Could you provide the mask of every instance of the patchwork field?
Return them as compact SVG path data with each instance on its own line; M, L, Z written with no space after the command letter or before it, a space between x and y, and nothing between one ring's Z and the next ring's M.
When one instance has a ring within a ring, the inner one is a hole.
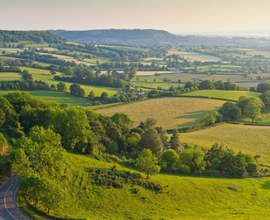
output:
M69 153L67 158L69 162L72 183L61 182L62 187L71 193L67 197L61 206L54 207L49 213L62 219L68 217L72 219L98 220L103 219L117 219L121 220L132 219L182 219L180 220L199 219L268 219L270 212L266 206L269 202L269 196L270 182L268 178L252 179L254 178L240 179L195 177L166 174L161 174L151 177L151 181L161 184L164 188L163 193L158 193L140 186L134 185L124 184L123 188L119 188L100 186L93 184L93 176L89 172L90 168L110 170L114 164L101 161L82 155L71 154ZM30 208L25 202L20 202L20 208L34 219L39 220L55 219L38 214L35 210ZM117 172L134 171L115 163L117 167ZM140 189L137 194L132 193L133 188ZM237 190L230 190L231 186L235 187Z
M200 61L204 62L205 61L218 61L222 60L218 57L213 56L204 54L197 53L191 52L187 52L179 51L176 49L172 49L166 54L169 55L175 54L180 56L181 57L185 57L183 58L188 59Z
M141 121L144 121L148 118L153 118L157 120L157 125L162 126L166 129L170 129L186 127L193 126L201 122L201 121L204 116L206 111L209 110L217 109L223 105L224 101L197 98L162 98L158 99L150 100L130 104L113 107L105 109L98 110L100 113L111 116L117 112L127 113L134 122L134 126L138 126Z
M161 87L163 89L169 89L171 86L176 87L180 86L183 87L184 85L185 84L175 83L170 83L158 82L148 81L150 82L146 81L148 82L133 82L131 83L139 87L145 87L149 88L156 89L159 87Z
M48 70L44 70L32 68L21 67L21 69L22 71L26 69L33 75L34 80L41 80L46 82L50 85L54 84L54 85L58 84L59 81L54 80L54 76L52 76ZM109 96L113 96L113 95L118 93L122 90L121 89L106 87L91 85L81 85L81 86L85 91L86 96L93 90L96 96L100 96L103 92L107 92ZM65 82L69 92L69 88L72 83ZM58 72L57 74L61 75L63 74Z
M89 63L82 61L80 61L70 56L67 56L55 54L41 53L39 51L39 54L44 55L50 55L59 59L62 59L68 62L72 62L73 61L78 64L84 64L88 66L89 66Z
M257 97L261 95L261 93L245 91L235 91L217 90L199 90L193 92L182 94L182 96L199 96L212 98L216 98L232 100L236 101L238 100L240 96L244 96L249 97L255 96ZM181 96L180 94L179 96Z
M29 92L31 96L43 99L45 101L52 101L56 102L60 104L67 104L71 106L84 106L82 107L89 105L91 102L89 100L77 97L67 93L55 91L26 91ZM10 91L0 91L0 95L2 96Z
M0 81L12 81L22 79L22 77L21 73L11 72L0 72Z
M172 71L138 71L136 75L137 76L152 76L156 74L156 73L161 74L165 74L176 73ZM119 72L121 72L120 70Z
M215 143L222 143L229 147L237 151L241 150L242 152L249 153L255 156L257 154L261 155L261 162L265 163L270 164L270 145L269 147L270 139L270 127L260 126L233 125L225 124L214 127L194 132L186 133L181 134L181 141L186 143L197 144L197 145L209 148Z

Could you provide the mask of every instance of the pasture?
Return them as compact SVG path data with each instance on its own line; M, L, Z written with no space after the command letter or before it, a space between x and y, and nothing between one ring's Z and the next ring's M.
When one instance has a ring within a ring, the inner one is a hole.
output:
M154 118L157 122L157 126L162 126L166 129L172 129L193 126L200 123L205 114L206 110L216 110L223 105L224 101L207 99L195 98L158 98L160 99L155 99L128 104L99 110L97 110L99 113L111 116L116 113L119 112L127 114L134 122L134 126L138 126L141 121L144 121L148 118Z
M158 87L164 89L168 89L172 86L175 87L179 87L177 86L183 87L184 85L185 84L175 83L170 83L158 82L154 82L151 80L152 81L142 82L132 82L133 85L140 87L150 88L153 89L157 89Z
M88 66L89 66L89 63L82 61L76 59L70 56L60 55L56 54L44 53L39 52L39 54L44 55L50 55L59 59L66 60L64 61L70 62L74 62L78 64L84 64Z
M225 99L229 100L238 101L239 97L244 96L249 97L253 97L253 96L257 97L261 95L261 93L245 91L235 91L217 90L200 90L196 91L179 95L180 96L191 96L200 97L198 96L205 97L221 99Z
M83 106L83 107L88 105L92 102L86 99L80 98L67 93L55 91L27 91L30 95L34 97L43 99L44 101L55 102L59 103L60 104L67 104L71 106ZM0 95L2 96L10 91L0 91Z
M21 67L21 69L22 71L26 69L27 70L33 75L34 80L41 80L46 82L50 85L55 84L53 85L57 85L60 82L55 80L54 81L54 76L51 75L49 70L36 69L34 68ZM100 96L103 92L107 92L109 96L113 96L113 95L118 93L122 90L116 88L106 87L91 85L82 85L81 83L81 87L84 89L86 97L91 91L95 91L94 92L96 96ZM72 83L65 82L66 85L68 89L66 90L69 92L70 85L72 85ZM64 75L61 73L57 72L58 75Z
M22 79L22 77L21 73L15 72L0 72L0 81L12 81Z
M254 156L257 154L261 155L260 161L264 163L270 164L270 145L269 147L270 137L269 135L270 131L270 127L262 126L233 125L228 124L218 125L218 126L197 131L188 133L181 134L181 141L186 143L195 144L204 147L209 148L215 143L223 144L236 151L240 151L251 154Z
M218 57L217 57L205 54L192 52L188 52L180 51L176 49L172 49L168 51L167 56L170 55L175 54L181 56L179 57L184 57L186 59L201 61L203 62L208 61L217 61L215 62L222 60Z
M137 76L152 76L156 74L156 73L159 74L165 74L163 75L167 74L176 73L178 72L170 71L137 71L136 77ZM121 71L118 72L121 73Z
M61 206L54 207L50 212L51 215L61 218L82 219L92 220L109 219L117 219L121 220L128 219L184 219L182 220L194 219L268 219L270 212L266 206L269 202L269 197L270 183L268 178L252 179L254 178L238 179L214 178L183 176L176 174L161 174L151 177L150 181L161 184L164 189L162 193L156 193L156 192L137 185L124 184L123 188L119 188L100 186L93 184L93 177L89 170L92 169L101 169L110 170L114 164L117 168L117 172L139 172L120 165L97 160L87 156L68 153L67 160L69 167L70 182L59 182L63 188L72 193L69 194ZM54 218L44 216L33 209L19 196L20 208L27 213L34 219L40 219L45 220ZM137 194L132 193L133 188L140 189ZM231 190L229 186L233 186L238 190Z

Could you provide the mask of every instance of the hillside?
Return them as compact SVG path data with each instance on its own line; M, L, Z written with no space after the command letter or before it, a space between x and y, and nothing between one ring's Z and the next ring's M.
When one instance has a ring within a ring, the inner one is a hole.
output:
M36 43L58 43L65 42L66 40L55 35L47 31L10 31L0 30L0 42L5 42L10 43L8 42L14 43L22 41L32 41Z
M153 30L151 29L147 30L133 29L135 30L119 29L112 29L108 30L99 30L77 31L53 30L50 32L58 36L66 38L72 41L80 41L92 43L112 43L117 44L138 45L161 45L176 44L178 40L178 37L166 31L160 30Z
M123 184L123 188L117 188L105 186L101 186L94 184L94 177L91 169L111 170L114 164L117 166L116 172L122 173L126 171L137 172L137 171L126 168L118 164L97 160L90 157L74 154L68 154L70 182L58 183L68 192L72 192L66 199L62 207L56 207L51 211L51 215L62 218L67 217L73 219L140 219L233 219L265 219L269 216L270 211L264 207L269 201L268 193L270 188L268 178L254 179L235 179L213 178L184 176L165 174L160 174L151 178L150 181L158 183L164 188L163 191L158 193L144 187L133 184ZM27 214L31 213L34 219L52 219L39 214L35 213L22 202L21 207ZM134 189L139 189L137 193L133 193Z

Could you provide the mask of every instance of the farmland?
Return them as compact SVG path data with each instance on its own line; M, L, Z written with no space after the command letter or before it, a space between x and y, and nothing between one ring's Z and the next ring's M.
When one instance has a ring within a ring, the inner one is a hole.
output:
M213 98L230 100L237 101L241 96L252 97L254 96L257 97L261 95L261 93L244 91L234 91L216 90L199 90L201 91L196 91L184 94L182 96L197 96Z
M269 134L270 130L270 127L258 126L234 125L225 124L211 128L193 132L181 134L181 142L196 144L208 148L212 146L212 144L217 143L221 144L222 143L229 147L237 151L241 150L243 152L249 153L254 156L257 154L261 155L261 161L265 163L270 164L270 150L269 146L270 138Z
M53 76L51 75L49 70L44 70L32 68L24 67L22 67L21 70L28 70L33 76L34 80L41 80L46 82L50 85L54 84L55 86L58 82L59 81L55 81ZM103 92L107 92L109 96L113 96L113 95L118 93L122 90L114 88L106 87L91 85L82 85L80 86L84 89L86 96L92 91L94 91L96 96L100 96ZM68 90L69 92L69 88L72 83L64 83L67 85ZM56 74L62 75L62 73L58 73Z
M86 106L90 104L91 103L89 100L77 97L67 93L55 91L26 91L32 96L36 98L40 98L44 100L44 101L55 102L59 103L60 104L67 104L70 106ZM0 91L0 95L2 96L5 94L9 92L10 91Z
M205 111L210 110L217 109L223 105L224 101L203 99L189 98L161 98L152 100L139 102L131 104L122 105L105 109L98 110L98 112L107 115L111 116L117 112L122 112L127 114L134 122L134 126L138 126L141 121L144 121L148 118L153 118L157 120L157 125L162 126L166 129L182 128L185 127L193 126L200 123L205 114Z
M20 73L12 72L0 72L0 81L10 81L22 79L22 75Z
M220 59L221 58L209 55L197 53L191 52L187 52L179 51L176 49L173 49L169 50L169 51L167 55L170 55L175 54L185 58L186 59L196 60L201 61L219 61Z

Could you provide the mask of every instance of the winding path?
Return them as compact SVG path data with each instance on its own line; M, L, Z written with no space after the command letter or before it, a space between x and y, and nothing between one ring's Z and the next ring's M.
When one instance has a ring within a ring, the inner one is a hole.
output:
M18 187L16 178L13 176L7 180L1 187L0 185L0 220L31 220L27 216L22 213L17 206L16 201L16 195Z

